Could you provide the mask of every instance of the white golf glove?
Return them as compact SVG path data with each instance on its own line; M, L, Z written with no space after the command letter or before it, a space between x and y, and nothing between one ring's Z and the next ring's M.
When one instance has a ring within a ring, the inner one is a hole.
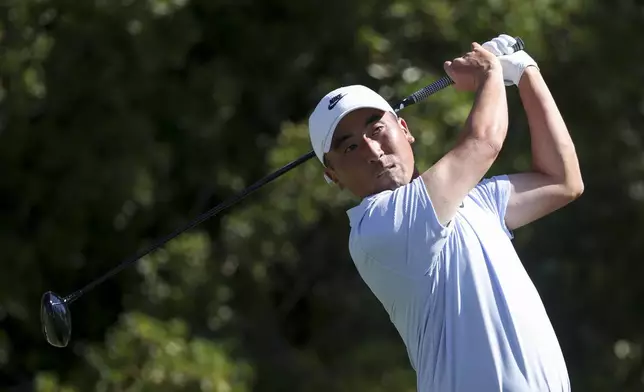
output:
M505 85L508 86L514 85L518 86L520 80L526 68L530 66L533 66L539 69L535 60L523 50L515 52L512 46L517 42L515 38L506 34L502 34L497 37L485 43L481 46L498 57L502 66Z

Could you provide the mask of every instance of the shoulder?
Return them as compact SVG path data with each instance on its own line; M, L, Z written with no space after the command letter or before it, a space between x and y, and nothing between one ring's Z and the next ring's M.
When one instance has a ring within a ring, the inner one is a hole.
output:
M418 177L408 184L392 190L382 192L364 199L361 204L348 211L351 226L350 247L352 252L365 258L376 260L385 265L396 264L409 264L419 255L423 255L422 259L431 258L443 247L446 238L453 229L453 225L442 226L439 222L422 178Z
M413 221L417 219L421 211L434 210L421 177L417 177L408 184L399 187L393 190L384 191L366 198L357 206L347 211L350 221L352 232L362 235L367 234L387 233L396 232L404 228L405 221Z
M504 174L485 178L478 183L472 190L469 195L471 198L478 200L497 200L510 192L512 185L508 175Z
M505 217L507 208L512 192L512 184L509 176L504 174L483 179L469 194L468 196L483 214L478 215L484 220L490 219L489 223L500 225L508 237L513 238L513 235L505 223Z

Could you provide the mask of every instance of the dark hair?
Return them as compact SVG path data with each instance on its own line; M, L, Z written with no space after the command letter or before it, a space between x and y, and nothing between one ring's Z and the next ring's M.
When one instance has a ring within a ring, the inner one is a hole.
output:
M323 165L327 168L332 168L331 164L330 163L327 158L326 154L324 154L323 157Z

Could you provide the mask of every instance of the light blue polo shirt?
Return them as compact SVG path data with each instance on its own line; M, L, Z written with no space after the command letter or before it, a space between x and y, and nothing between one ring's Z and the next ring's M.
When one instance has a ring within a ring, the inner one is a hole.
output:
M453 220L446 227L439 223L422 178L418 177L408 185L367 197L357 206L348 211L351 227L349 247L358 272L388 313L406 346L411 364L416 371L418 390L424 392L511 392L571 391L565 362L556 336L538 293L522 264L511 242L512 235L505 225L504 217L510 191L507 175L484 179L470 192Z

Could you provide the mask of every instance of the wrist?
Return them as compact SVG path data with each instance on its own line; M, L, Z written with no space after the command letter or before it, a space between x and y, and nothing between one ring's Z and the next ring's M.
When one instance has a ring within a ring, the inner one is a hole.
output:
M533 65L526 67L519 81L518 86L519 88L526 87L534 82L542 78L539 68Z
M484 72L486 75L491 74L491 75L498 74L502 76L503 74L503 67L501 62L497 59L494 60Z
M487 69L489 70L482 71L475 82L475 90L477 94L481 94L483 90L496 89L497 86L500 90L504 88L503 74L502 70L492 69Z
M531 77L540 76L540 72L539 68L535 65L528 65L525 69L523 74L529 77Z
M485 81L490 80L498 80L502 82L503 80L503 69L500 65L498 66L493 66L483 72L480 78L481 84Z

